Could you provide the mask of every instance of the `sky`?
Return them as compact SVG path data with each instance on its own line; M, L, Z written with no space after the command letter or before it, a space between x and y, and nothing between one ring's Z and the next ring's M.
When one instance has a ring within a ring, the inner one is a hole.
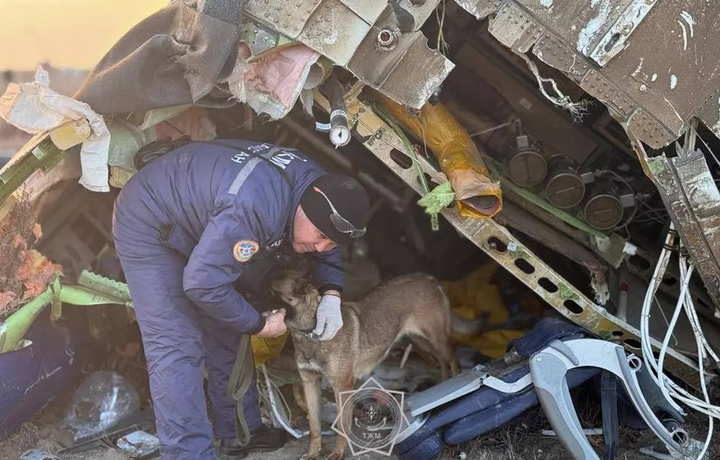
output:
M154 12L169 4L169 0L0 0L0 70L34 70L39 62L49 62L54 68L72 68L90 70L118 40L133 26Z

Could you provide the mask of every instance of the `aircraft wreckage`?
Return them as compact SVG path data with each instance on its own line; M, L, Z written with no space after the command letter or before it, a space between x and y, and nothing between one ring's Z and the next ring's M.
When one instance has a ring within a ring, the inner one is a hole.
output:
M112 203L116 192L137 169L138 153L162 138L250 137L299 148L358 178L372 195L377 207L399 216L403 245L430 264L454 264L458 273L469 270L469 257L434 235L469 242L557 312L592 336L555 342L526 356L513 349L491 366L467 369L460 376L414 394L407 400L409 427L398 437L393 453L402 458L432 458L441 447L482 434L460 429L458 420L480 412L487 389L508 397L529 390L538 399L564 446L576 458L598 458L584 436L566 389L581 378L569 373L584 365L616 376L645 421L671 451L693 458L680 423L667 423L658 413L682 415L688 407L717 419L720 409L709 401L706 388L717 376L720 312L720 193L715 183L720 177L720 64L717 58L720 4L699 0L363 0L208 0L204 2L175 1L130 29L97 64L73 98L55 93L41 68L33 81L10 85L0 100L0 117L34 136L0 172L0 220L5 224L33 216L2 250L15 259L14 291L0 292L0 356L35 378L3 385L17 389L11 404L25 404L18 413L28 417L48 401L38 391L72 378L73 334L57 329L68 306L89 305L86 329L101 338L109 316L97 312L124 306L131 317L132 301L120 274L101 270L109 256ZM48 359L60 370L54 375L32 363L31 355L62 344ZM479 334L478 317L455 317L457 329ZM2 428L11 433L21 417L3 422ZM458 403L475 397L472 410Z

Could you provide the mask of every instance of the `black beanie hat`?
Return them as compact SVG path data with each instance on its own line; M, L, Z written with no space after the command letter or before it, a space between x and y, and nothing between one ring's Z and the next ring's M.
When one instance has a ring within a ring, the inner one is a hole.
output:
M354 239L364 235L369 215L369 199L364 189L359 182L348 176L337 174L326 174L315 180L306 190L301 198L300 204L309 220L325 235L337 244L344 245L350 244ZM333 212L328 200L332 203L339 216L332 217ZM346 224L343 220L347 221L350 225Z

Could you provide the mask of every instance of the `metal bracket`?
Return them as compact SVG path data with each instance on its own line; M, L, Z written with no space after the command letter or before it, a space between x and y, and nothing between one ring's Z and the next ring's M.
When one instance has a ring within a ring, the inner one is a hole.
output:
M483 381L490 376L486 371L482 370L472 369L452 378L431 387L424 391L413 394L406 399L407 406L410 410L410 415L414 417L425 413L450 401L457 399L478 389L483 385Z
M486 377L483 381L484 385L506 394L513 394L521 391L527 388L533 384L531 374L528 374L512 383L508 383L497 378L490 376Z
M634 355L627 356L624 350L619 345L593 339L578 339L565 342L556 341L548 347L533 355L530 361L530 370L537 394L546 416L563 444L575 459L600 460L584 434L570 395L565 378L568 371L578 367L596 367L612 373L621 381L634 405L646 423L659 438L671 449L685 455L685 446L681 445L655 415L642 393L636 374L642 364L641 360Z
M719 207L720 194L702 152L695 149L696 131L691 125L685 135L685 142L677 157L669 159L663 154L650 160L639 143L635 143L638 158L646 173L656 185L668 212L682 241L705 284L706 289L715 303L716 309L720 308L720 241L715 236L720 229Z

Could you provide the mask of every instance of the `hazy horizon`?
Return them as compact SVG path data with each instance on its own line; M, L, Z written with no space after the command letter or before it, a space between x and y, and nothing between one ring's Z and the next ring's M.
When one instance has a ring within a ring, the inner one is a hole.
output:
M168 4L168 0L0 0L0 71L34 71L40 63L45 62L57 69L67 69L90 70L127 31L143 19Z

